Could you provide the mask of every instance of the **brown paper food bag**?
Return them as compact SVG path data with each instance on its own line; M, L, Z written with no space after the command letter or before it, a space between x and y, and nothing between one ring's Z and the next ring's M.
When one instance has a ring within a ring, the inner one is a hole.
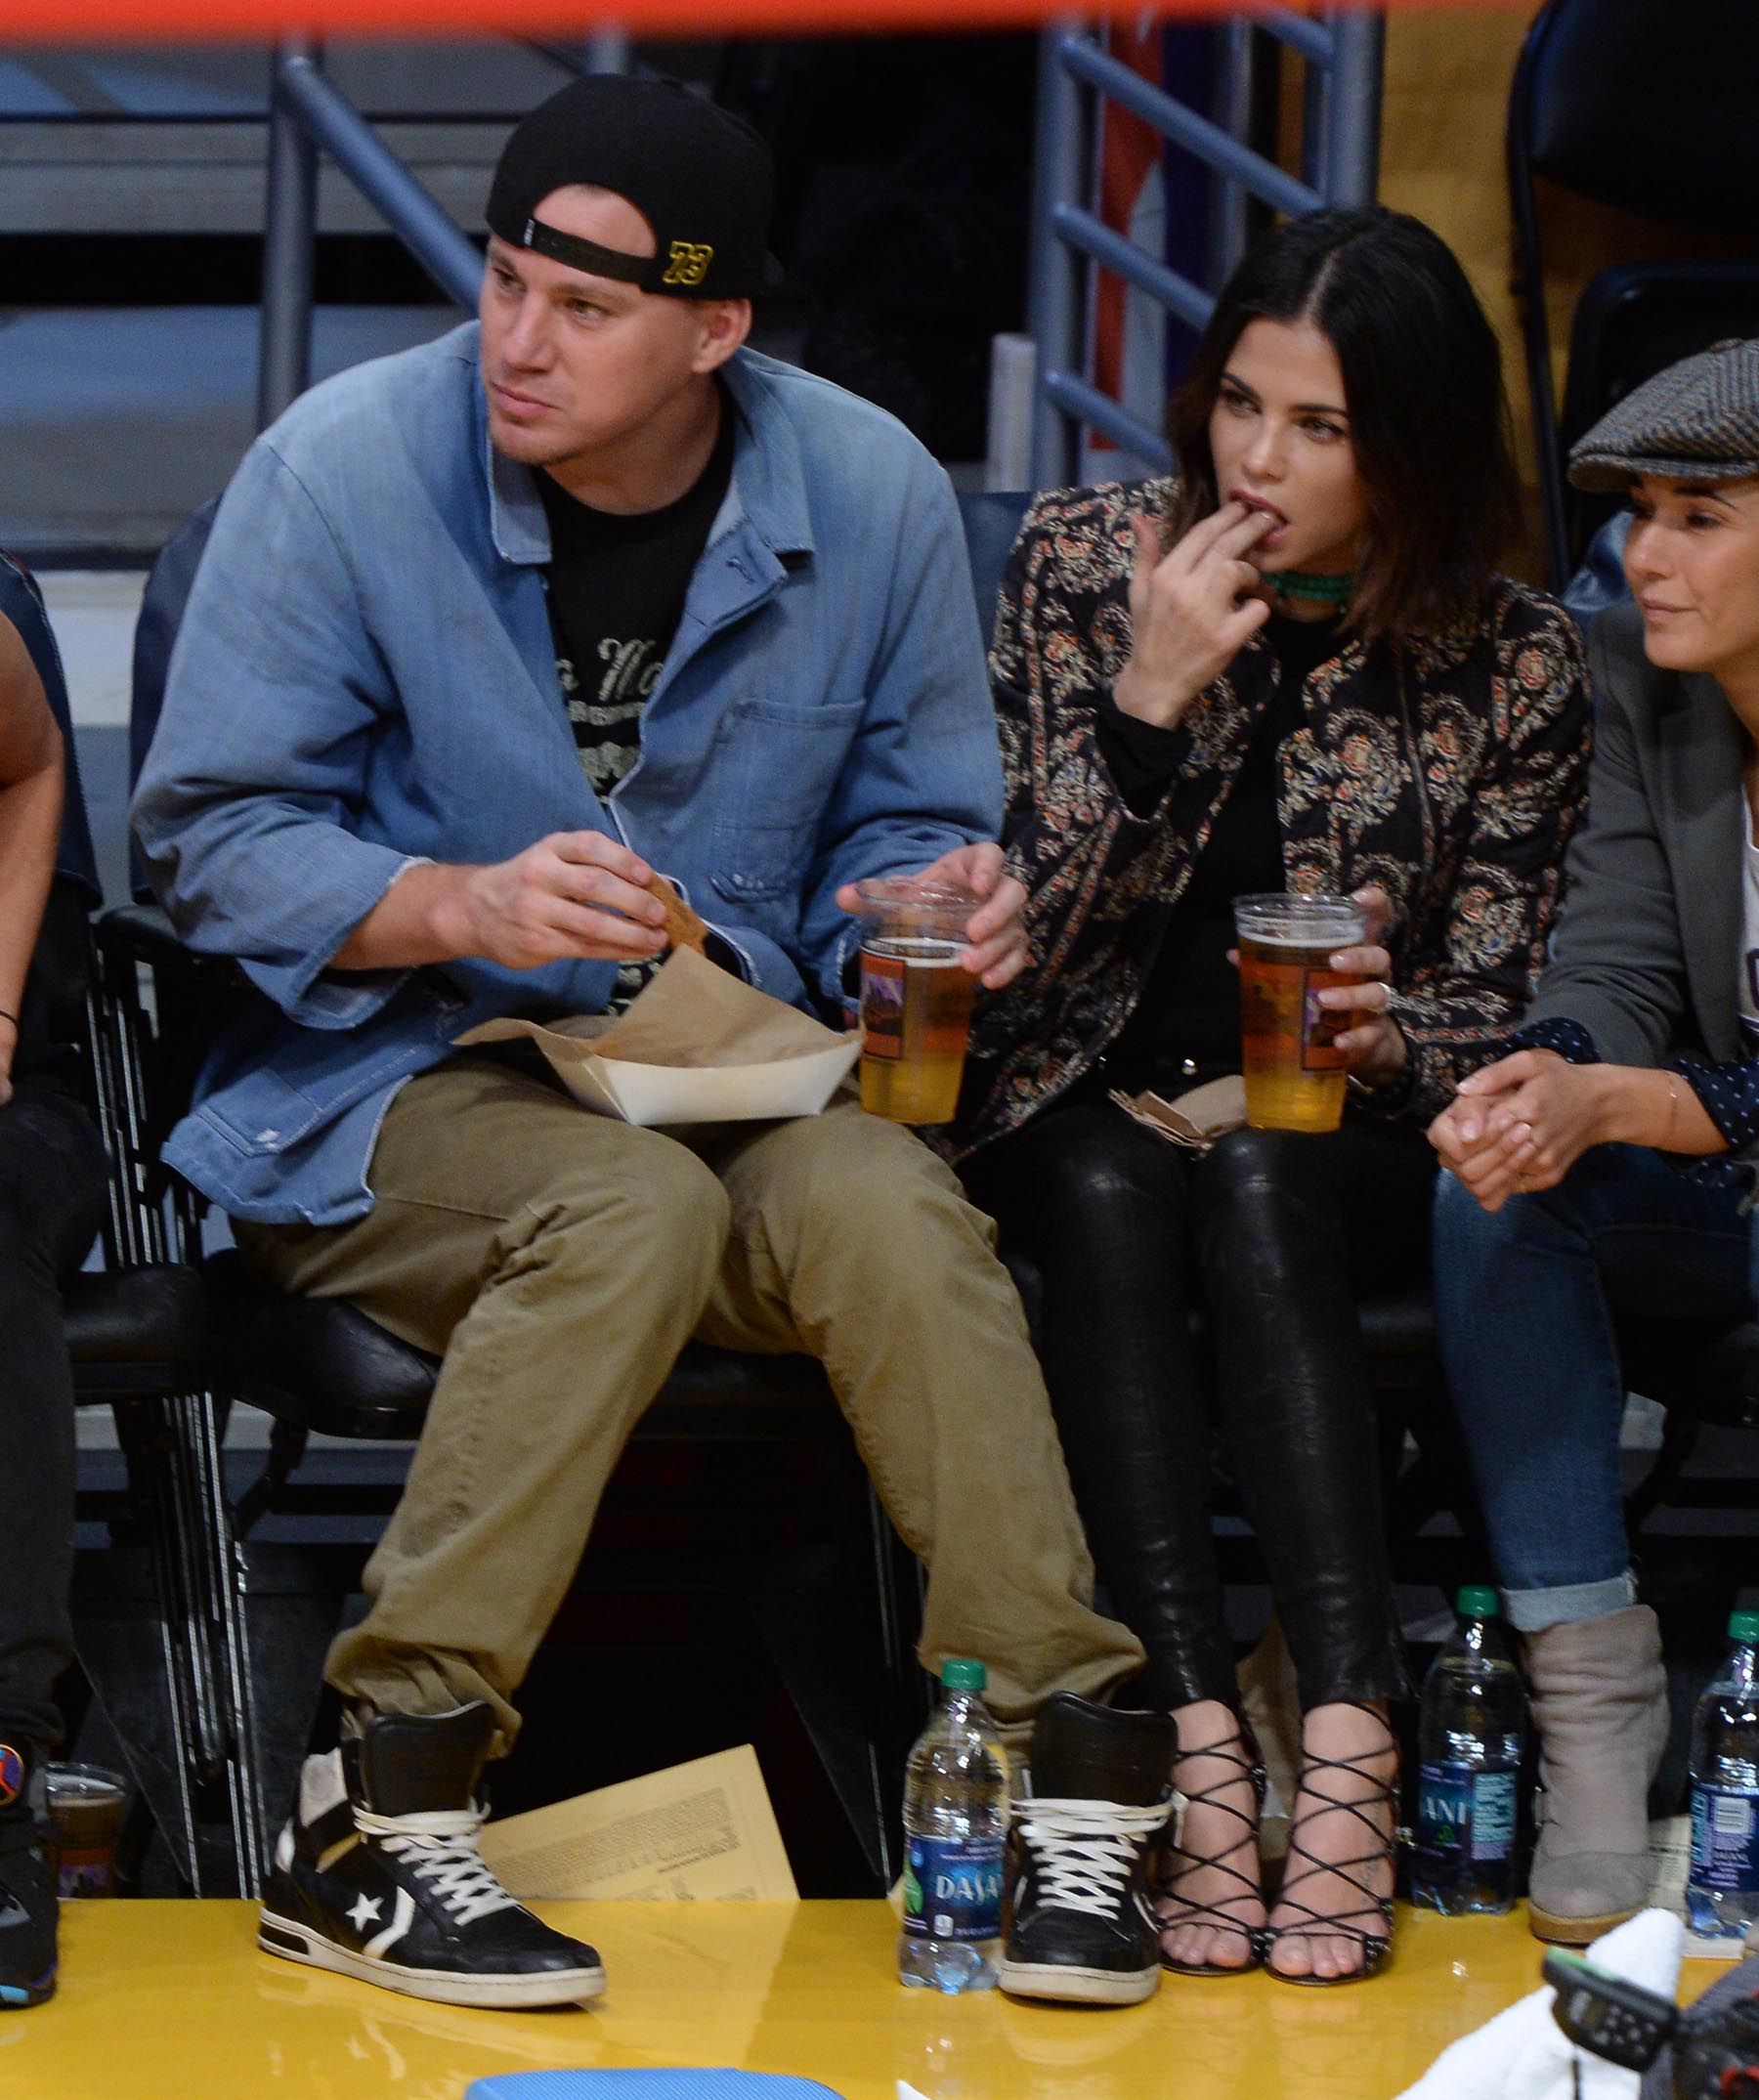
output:
M1240 1075L1226 1075L1167 1100L1149 1090L1133 1096L1114 1089L1108 1097L1137 1121L1168 1141L1187 1149L1206 1152L1220 1136L1246 1124L1244 1081Z
M547 1025L512 1018L486 1023L454 1039L459 1047L525 1039L535 1042L571 1093L587 1108L641 1126L778 1118L822 1111L860 1052L860 1031L838 1033L732 975L690 949L677 949L621 1016L578 1015Z

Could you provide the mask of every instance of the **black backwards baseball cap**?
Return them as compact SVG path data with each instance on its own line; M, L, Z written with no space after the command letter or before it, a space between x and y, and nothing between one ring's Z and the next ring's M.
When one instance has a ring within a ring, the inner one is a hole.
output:
M539 106L516 126L503 149L493 182L486 215L489 228L504 241L587 273L630 282L647 292L693 299L741 298L774 287L782 273L768 249L773 194L773 165L767 146L750 124L673 81L610 75L580 77ZM537 218L537 207L551 192L573 185L596 186L624 197L647 217L657 240L656 254L643 257L564 233Z

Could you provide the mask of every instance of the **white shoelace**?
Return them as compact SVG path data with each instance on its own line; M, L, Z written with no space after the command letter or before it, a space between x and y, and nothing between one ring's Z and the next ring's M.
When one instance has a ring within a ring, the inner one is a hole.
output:
M1040 1872L1039 1890L1041 1902L1108 1917L1115 1913L1120 1886L1128 1877L1144 1841L1165 1826L1171 1805L1139 1807L1084 1799L1034 1799L1014 1804L1021 1836L1031 1849Z
M360 1832L377 1839L389 1855L408 1861L417 1876L431 1883L458 1923L467 1925L505 1909L518 1907L517 1900L504 1889L478 1850L483 1817L476 1809L429 1812L393 1818L376 1815L357 1805L353 1814Z

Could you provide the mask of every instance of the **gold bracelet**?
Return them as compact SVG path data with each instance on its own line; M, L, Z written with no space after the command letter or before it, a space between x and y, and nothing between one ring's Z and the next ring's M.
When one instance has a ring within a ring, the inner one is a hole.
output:
M1669 1088L1669 1109L1666 1127L1659 1148L1664 1151L1673 1150L1672 1141L1678 1105L1678 1093L1676 1076L1668 1070L1665 1074Z

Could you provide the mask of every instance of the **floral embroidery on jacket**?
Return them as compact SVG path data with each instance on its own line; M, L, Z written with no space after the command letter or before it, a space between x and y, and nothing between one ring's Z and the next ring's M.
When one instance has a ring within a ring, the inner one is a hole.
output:
M1399 1116L1428 1120L1531 999L1558 895L1564 851L1584 801L1590 712L1581 641L1570 619L1546 596L1498 577L1477 621L1393 648L1351 639L1306 680L1304 724L1280 746L1278 806L1287 881L1297 889L1346 892L1378 881L1393 899L1394 1014L1409 1043L1409 1082L1394 1090ZM1004 579L990 663L1009 798L1005 840L1010 871L1025 883L1033 964L978 1012L973 1067L953 1147L964 1151L1013 1127L1087 1072L1122 1030L1138 999L1166 921L1184 889L1281 672L1273 651L1256 635L1184 715L1177 771L1157 809L1138 817L1124 802L1099 753L1094 704L1130 655L1128 585L1136 555L1133 514L1164 514L1174 486L1166 481L1048 493L1030 506Z

